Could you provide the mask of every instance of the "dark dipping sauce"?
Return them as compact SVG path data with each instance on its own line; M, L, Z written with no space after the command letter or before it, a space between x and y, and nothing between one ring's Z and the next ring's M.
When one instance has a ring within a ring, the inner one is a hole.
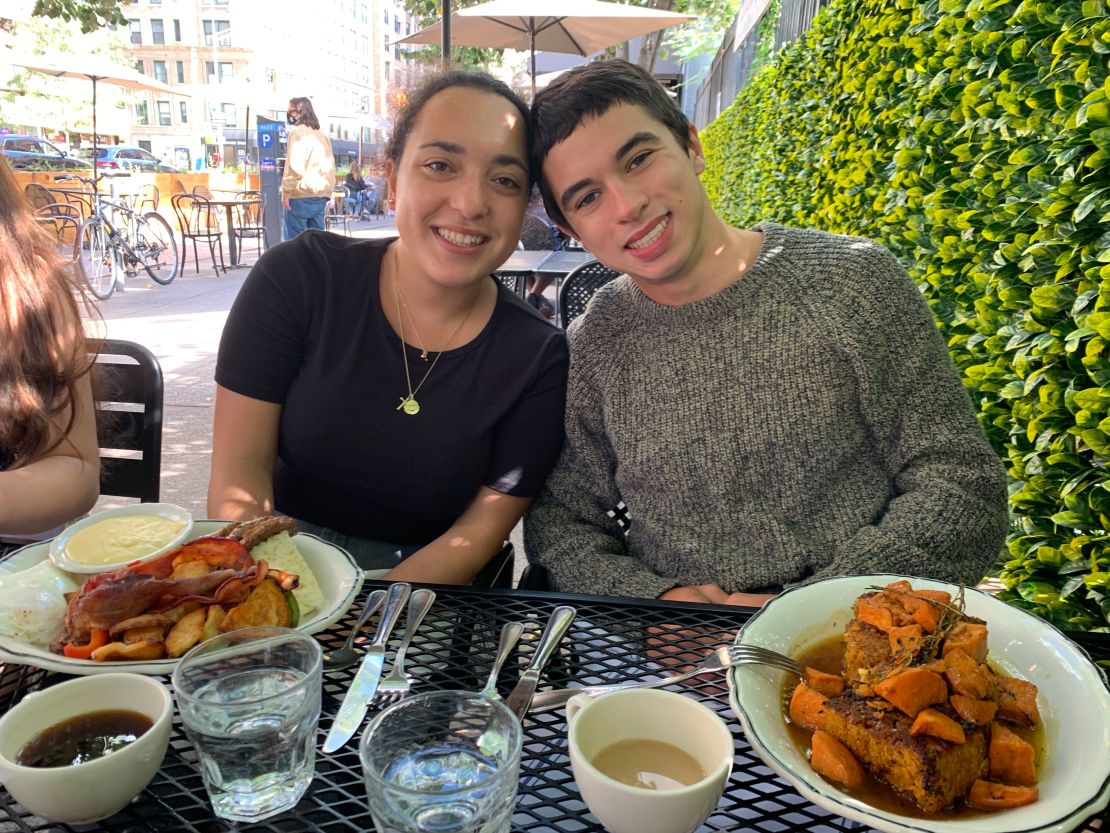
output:
M52 726L30 740L20 749L15 762L23 766L38 768L61 767L85 763L105 756L135 741L154 725L147 715L129 710L104 710L80 715Z
M830 781L836 788L876 809L917 819L960 820L995 814L969 805L957 805L938 813L926 813L914 802L902 797L892 788L876 778L864 768L865 780L861 788L855 789ZM838 635L817 643L798 656L799 665L838 675L843 674L844 638ZM795 747L805 759L809 760L812 732L790 721L788 708L791 696L798 680L788 676L782 695L783 711L788 733ZM1034 746L1036 771L1041 771L1044 746L1043 721L1034 730L1008 723L1007 727ZM1001 671L998 667L992 666L996 672ZM823 777L814 772L816 778Z

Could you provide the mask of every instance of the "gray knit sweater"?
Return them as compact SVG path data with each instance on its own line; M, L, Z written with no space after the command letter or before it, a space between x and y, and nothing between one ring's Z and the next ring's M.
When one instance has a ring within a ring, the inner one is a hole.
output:
M775 592L786 586L835 575L888 572L975 583L999 554L1007 525L1004 469L985 437L923 296L891 254L873 241L764 223L764 244L757 260L741 278L713 297L677 308L655 304L626 275L603 287L570 330L571 360L565 443L559 463L526 519L525 533L529 559L548 568L559 591L654 597L673 587L717 582L727 591ZM606 513L623 499L633 522L626 538Z

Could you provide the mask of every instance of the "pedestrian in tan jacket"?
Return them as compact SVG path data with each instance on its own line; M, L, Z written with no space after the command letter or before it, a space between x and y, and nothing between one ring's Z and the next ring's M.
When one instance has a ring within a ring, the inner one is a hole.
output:
M284 210L284 239L291 239L307 228L325 229L324 218L327 201L335 189L335 163L330 140L320 129L320 124L309 99L303 96L290 99L286 120L293 129L288 133L286 159L282 182L282 203Z

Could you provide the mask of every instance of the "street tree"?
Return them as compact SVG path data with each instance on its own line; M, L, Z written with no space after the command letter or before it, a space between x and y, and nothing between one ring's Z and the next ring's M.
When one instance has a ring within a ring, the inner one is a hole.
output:
M122 0L36 0L32 15L68 21L78 21L81 31L86 34L110 25L125 26L127 21L120 8Z

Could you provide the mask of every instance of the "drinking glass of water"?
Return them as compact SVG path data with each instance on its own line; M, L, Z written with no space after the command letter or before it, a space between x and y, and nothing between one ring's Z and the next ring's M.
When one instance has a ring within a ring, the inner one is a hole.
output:
M470 691L438 691L410 697L381 712L366 728L359 746L371 814L379 833L508 833L516 795L522 742L521 724L505 705Z
M321 709L321 648L313 637L288 628L258 627L232 631L199 644L182 657L171 677L186 734L195 748L204 783L216 815L231 821L256 822L294 807L307 788L314 774L316 729Z

